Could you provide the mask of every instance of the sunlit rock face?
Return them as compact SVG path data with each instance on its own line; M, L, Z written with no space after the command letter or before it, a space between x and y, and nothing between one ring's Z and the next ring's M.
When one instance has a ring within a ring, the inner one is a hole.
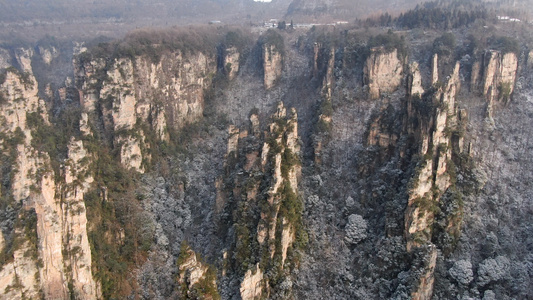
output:
M29 218L34 213L35 223L29 221L26 225L15 230L12 239L26 241L12 246L13 261L3 266L3 272L7 272L2 281L3 290L10 291L5 295L13 299L29 298L64 299L68 298L68 281L77 280L72 290L82 299L97 299L99 286L94 281L91 268L91 251L87 237L85 207L83 200L83 191L93 179L89 176L78 186L73 183L77 174L86 172L87 166L79 166L79 162L85 158L86 153L81 142L71 144L69 156L72 160L65 175L65 183L71 191L63 198L56 182L49 155L34 148L33 140L36 134L35 122L42 122L42 126L48 126L48 113L43 101L38 98L36 82L31 73L17 74L12 71L8 71L0 92L5 100L2 127L5 134L18 136L18 144L10 151L16 151L15 171L11 185L14 201L22 203L25 213L18 218Z
M487 97L488 101L498 100L504 98L508 99L513 94L516 79L516 75L518 67L518 60L516 54L511 52L507 53L503 53L493 50L485 51L482 62L481 89L482 94ZM477 75L474 77L478 78Z
M158 62L154 62L150 57L141 55L134 58L119 58L106 62L99 58L86 61L79 60L76 66L77 84L80 88L80 99L85 113L94 115L97 108L104 117L104 124L107 129L116 133L114 144L121 149L120 159L124 166L135 170L141 173L145 171L143 160L149 161L150 157L141 151L145 146L144 138L145 133L136 125L138 121L150 124L160 141L169 141L169 128L178 129L201 118L203 113L204 105L204 90L208 84L207 77L216 71L216 59L199 52L184 55L181 51L162 54ZM233 53L232 59L238 60L238 53ZM235 69L239 70L237 62Z
M380 97L382 93L392 93L399 87L402 79L403 69L403 63L398 58L397 48L387 53L383 47L378 47L372 49L364 67L364 82L368 85L370 98L375 99Z
M264 86L266 90L272 88L280 77L282 73L283 57L275 45L265 44L263 47L263 58L264 80Z

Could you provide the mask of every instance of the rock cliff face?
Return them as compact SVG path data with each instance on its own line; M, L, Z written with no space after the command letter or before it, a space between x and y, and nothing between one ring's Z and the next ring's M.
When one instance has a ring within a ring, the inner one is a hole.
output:
M335 83L334 73L335 63L335 48L331 47L328 54L328 58L327 62L326 73L323 80L322 89L322 94L323 94L326 101L331 101Z
M234 127L230 127L227 152L226 177L224 186L220 186L217 198L221 197L225 198L225 210L221 215L226 215L228 210L235 206L239 207L230 221L236 232L234 247L230 255L236 257L233 268L239 275L241 281L239 293L242 299L255 299L259 297L265 297L278 291L271 292L272 286L280 283L272 281L272 274L277 274L290 281L288 274L294 267L294 251L298 251L294 243L297 237L301 237L301 203L298 194L298 186L301 169L299 162L300 145L298 135L298 121L295 109L291 109L289 115L283 103L279 103L266 132L262 134L258 133L257 115L252 115L251 135L244 134ZM258 208L258 214L252 211ZM279 264L278 268L273 266ZM222 200L217 200L217 204Z
M224 60L223 64L224 68L229 80L230 80L234 79L237 75L239 71L240 65L240 54L237 48L235 47L230 47L226 49L225 48Z
M468 55L450 66L450 54L439 61L425 35L404 31L398 42L415 41L409 61L379 47L370 51L357 30L340 32L330 27L300 35L299 31L270 31L253 42L236 35L196 49L178 50L182 44L165 41L160 44L127 40L81 52L75 62L76 86L38 82L31 73L31 56L43 66L53 67L57 60L53 46L29 51L12 49L13 58L0 61L15 64L26 72L9 68L0 74L0 298L13 299L191 298L196 299L334 299L528 298L533 286L529 270L532 262L528 249L532 218L528 184L533 178L529 136L533 104L530 99L533 76L526 72L524 56L488 51L484 59L476 61ZM496 106L507 92L516 94L503 105ZM470 77L471 91L460 87ZM491 112L491 123L485 120L487 105Z
M502 99L506 101L510 98L514 90L518 65L518 60L516 54L511 52L503 53L493 50L491 50L484 53L482 63L482 76L480 77L482 81L481 86L482 90L481 91L484 96L486 96L489 102Z
M422 78L420 73L419 66L417 62L414 62L409 65L408 90L408 94L412 96L418 95L419 96L423 95L424 91L423 87L422 86ZM435 84L438 80L439 79L435 80L434 80L432 84ZM432 72L438 72L436 69Z
M411 294L411 299L416 300L425 300L432 299L435 279L434 276L438 254L437 248L433 245L429 245L424 251L424 255L422 257L421 265L419 266L422 272L417 279L417 286Z
M277 250L273 247L276 241L276 226L282 225L281 244L282 265L285 261L288 247L292 244L294 237L292 225L286 219L288 216L279 215L280 206L282 201L288 201L282 198L287 195L283 195L282 185L285 185L284 189L290 189L286 193L297 193L298 187L297 175L300 171L299 167L295 161L299 153L298 136L297 115L294 109L291 111L291 115L287 117L286 109L281 102L273 118L275 122L269 125L270 132L266 139L270 139L270 143L264 143L261 154L261 164L265 169L268 164L272 164L273 184L268 192L268 196L267 201L270 208L269 212L262 212L260 221L257 230L257 238L260 246L269 245L271 259Z
M178 282L180 286L181 297L185 299L189 298L216 299L220 299L220 295L218 293L216 282L216 277L213 268L201 262L198 258L198 255L186 244L182 246L180 256L178 259L178 270L179 268Z
M325 68L325 73L322 80L321 93L321 106L318 112L317 129L318 129L314 136L313 142L315 163L319 164L321 161L321 151L324 145L328 141L327 132L331 126L332 120L332 102L333 92L335 88L335 66L336 52L335 47L331 47L328 49L322 49L320 44L316 43L314 44L313 69L313 76L318 78L319 74L318 65L319 60L327 61Z
M398 136L392 132L391 133L390 123L386 123L389 121L384 119L384 115L380 114L373 120L369 127L368 132L367 144L371 146L379 146L385 148L396 145L397 140Z
M382 47L371 48L371 52L364 66L364 83L368 85L370 98L372 99L376 99L380 97L382 93L393 93L400 85L402 80L403 68L403 63L398 58L398 53L396 49L389 51Z
M11 188L15 203L22 203L26 210L34 210L38 222L29 230L36 230L38 238L36 245L29 241L22 244L28 252L33 247L39 252L31 259L20 255L20 248L13 249L13 266L4 267L8 269L13 269L4 282L12 286L18 298L27 296L36 297L42 291L45 297L52 298L66 298L66 285L64 279L63 261L61 250L62 241L61 228L61 210L55 198L55 185L53 180L54 176L49 167L49 159L47 154L37 152L31 145L32 133L27 121L27 116L33 112L39 118L43 117L38 113L43 108L37 95L37 88L35 80L31 74L22 75L9 70L6 74L6 79L1 88L2 98L6 100L3 104L3 131L5 135L4 140L4 151L15 151L16 155L15 168ZM11 135L18 136L16 143L9 146L15 148L10 150L7 146L6 139ZM16 239L23 233L15 231L11 239ZM37 263L37 256L42 262L42 267L38 268ZM9 287L3 286L4 290ZM46 120L47 115L43 113Z
M79 299L97 299L101 297L99 284L96 283L92 275L92 261L91 250L87 234L87 225L86 208L84 200L84 195L87 191L94 180L91 173L89 166L91 159L83 144L83 142L72 138L68 146L68 159L65 166L65 185L63 189L62 209L63 213L63 238L65 266L72 271L66 276L73 287L71 292Z
M1 48L0 49L0 68L2 68L2 69L10 67L12 65L11 60L12 62L12 58L10 54L9 50Z
M22 72L32 73L33 75L33 72L31 64L34 53L33 49L23 48L18 48L14 50L14 56L15 60L20 67Z
M439 81L438 62L438 54L435 53L432 58L431 63L431 84L434 85Z
M421 98L419 93L408 95L408 119L417 121L416 126L408 125L408 130L413 133L418 143L419 154L421 158L412 177L408 193L408 203L405 215L405 234L408 251L417 251L420 256L423 271L416 277L414 287L411 293L412 299L431 299L433 291L434 279L434 272L438 255L437 247L433 245L435 222L443 196L454 183L455 166L452 161L453 138L463 139L451 133L462 130L461 123L457 121L456 99L460 86L460 65L457 61L452 74L448 76L448 80L443 86L433 87L425 94ZM453 155L460 155L460 150L456 149Z
M95 58L88 60L80 60L76 66L77 82L81 94L80 98L85 112L90 114L98 108L103 115L103 123L106 130L115 133L114 143L121 153L120 158L123 165L139 172L144 172L143 160L149 161L150 157L141 150L146 147L144 142L145 134L136 124L150 124L150 129L154 131L158 139L162 141L168 141L170 128L176 130L181 128L186 124L196 121L202 116L204 107L204 89L208 86L207 77L216 71L216 59L200 52L186 55L179 51L164 53L156 64L148 55L140 55L133 58L117 58L106 63L100 58ZM98 124L98 119L92 121Z
M262 48L262 55L264 75L264 85L265 89L269 89L273 87L278 79L281 77L283 65L283 58L282 54L276 45L272 44L265 43Z
M39 291L40 285L37 274L39 274L34 258L24 255L30 251L36 251L35 246L30 243L32 242L25 242L19 246L19 248L13 251L12 263L5 264L0 272L1 278L0 283L0 287L3 291L2 296L8 299L24 299L25 297L32 298L38 298L42 295ZM17 230L13 233L22 237L25 233L21 230ZM29 217L29 215L21 215L18 217Z
M35 78L29 73L22 75L9 70L0 92L5 100L3 104L4 111L2 124L4 135L4 146L14 147L14 150L4 147L3 151L16 151L16 161L11 187L14 203L22 203L23 210L35 212L36 223L25 231L36 231L36 240L28 238L28 233L15 230L10 239L26 241L20 244L12 242L13 262L3 267L10 272L4 277L2 289L13 290L11 295L14 299L24 297L35 298L39 295L47 299L66 299L70 293L74 293L82 299L95 299L97 295L97 286L92 277L91 270L91 251L87 239L85 211L83 201L83 193L79 191L67 192L63 206L57 196L60 188L56 185L54 171L52 171L48 154L35 149L33 145L38 128L34 125L47 126L48 118L44 104L38 97ZM6 139L11 135L18 135L17 145L6 144ZM72 183L72 173L67 172L67 184ZM67 282L77 282L69 293ZM35 252L34 256L20 255L21 250L27 253ZM69 253L70 259L64 256L65 251ZM81 159L78 154L77 159Z
M405 218L407 245L408 250L431 240L431 230L434 217L434 209L442 195L450 185L450 177L448 173L448 163L451 158L451 137L445 131L451 131L450 127L456 126L455 116L456 112L455 99L460 86L459 73L459 63L457 63L453 73L444 87L439 87L430 97L417 98L418 101L428 101L426 108L430 106L430 111L412 110L414 104L410 104L411 110L408 110L411 117L418 119L418 129L415 135L420 143L420 154L423 158L413 179ZM422 116L427 113L431 115Z
M58 50L54 47L44 47L40 46L37 48L39 53L40 54L42 59L45 64L49 65L51 64L53 59L58 58L60 54Z
M104 58L93 58L95 59L85 60L74 64L76 77L76 82L80 95L80 104L85 113L91 113L95 111L98 100L101 77L103 78L106 64Z
M262 271L260 270L259 265L256 265L255 269L251 269L247 271L241 284L240 291L241 298L244 300L252 300L260 298L263 294L263 280L264 276Z

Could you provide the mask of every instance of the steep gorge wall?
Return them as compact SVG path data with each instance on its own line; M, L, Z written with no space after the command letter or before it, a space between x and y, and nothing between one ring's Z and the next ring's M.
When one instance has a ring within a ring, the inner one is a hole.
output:
M364 83L368 85L370 97L372 99L378 98L384 93L392 93L400 86L403 75L403 64L398 57L398 49L393 49L392 51L388 51L383 47L377 47L370 50L371 52L365 63L363 73L364 71Z
M65 260L65 264L72 272L66 276L73 286L74 293L78 299L97 299L101 297L100 287L93 277L92 272L92 259L91 250L87 234L87 225L86 206L84 200L84 195L89 189L94 180L90 168L91 157L85 148L82 141L71 138L68 148L68 158L65 168L62 204L63 218L64 222L63 229L63 242L66 254Z
M264 44L262 48L262 54L264 74L264 85L265 89L269 89L273 87L277 81L281 76L282 71L283 59L282 54L276 45L272 44Z
M0 273L0 287L8 298L64 298L74 295L83 299L99 298L102 293L100 283L91 273L95 268L86 232L88 226L84 196L97 185L99 201L113 203L104 182L91 172L92 149L105 139L114 147L122 166L141 172L146 193L131 189L127 199L139 200L148 211L154 205L162 206L153 212L156 220L179 215L170 222L157 221L154 245L150 250L145 269L136 276L139 281L151 276L153 285L148 292L140 289L132 292L162 299L177 291L190 297L202 295L201 290L220 291L223 298L239 297L243 299L300 297L330 294L337 298L360 298L364 297L430 299L439 280L443 280L442 269L455 262L438 235L461 231L462 207L457 212L439 211L454 193L458 158L467 159L471 153L463 138L468 113L459 107L461 78L465 72L457 64L444 83L433 77L431 86L423 85L428 66L414 62L410 64L406 74L393 72L390 66L398 66L398 60L381 68L380 57L374 56L373 82L381 82L375 95L365 93L359 78L346 77L340 58L347 53L329 46L319 51L314 49L314 66L319 55L324 55L324 77L318 80L311 110L304 109L309 99L292 99L276 89L261 89L253 99L261 108L250 111L249 126L229 126L227 145L221 145L225 134L210 127L220 138L201 136L207 146L168 160L155 170L145 167L152 141L170 142L171 130L182 129L203 116L204 87L209 86L213 60L203 54L164 53L158 63L148 57L81 60L77 72L82 108L80 127L81 135L69 140L66 146L67 153L60 172L50 171L50 157L33 141L35 126L28 126L27 111L40 115L47 126L47 111L34 88L25 85L23 74L7 74L4 93L19 94L10 98L4 114L6 130L3 145L18 140L15 147L5 146L5 156L14 149L18 172L14 175L12 192L29 210L21 210L18 219L35 218L35 225L14 227L15 235L23 237L33 230L36 234L17 244ZM191 239L196 246L210 244L204 251L220 272L216 273L189 247L176 265L172 252L177 240L171 231L180 231L179 238ZM319 135L308 124L317 121L328 125L324 135L332 144L300 141L307 134ZM288 98L297 108L288 110L282 102L268 121L264 109L272 105L264 97ZM123 228L112 227L116 232L106 231L102 238L116 243L120 250L126 243ZM164 277L175 281L175 286L160 287L156 283L162 274L156 267L160 260L166 263ZM183 203L195 201L192 194L207 195L203 207L191 209ZM219 156L202 156L217 142L227 150ZM224 171L204 173L206 167L214 169L224 155ZM0 236L0 246L9 245L12 238L4 230ZM268 71L279 81L281 72L283 63ZM311 247L306 247L308 225L318 221L320 228L309 228ZM476 281L499 281L479 272ZM239 57L226 52L225 67ZM407 82L405 100L399 91L402 82ZM435 58L431 72L438 75L438 62ZM230 80L233 75L233 68L224 70ZM350 80L358 84L355 89L345 83ZM276 60L291 60L290 53ZM390 210L397 210L398 219L391 216ZM209 188L211 175L217 181ZM501 83L493 81L490 90ZM216 157L206 163L203 157ZM215 234L217 243L209 244ZM446 240L451 246L457 240ZM182 158L186 163L173 163ZM165 292L150 294L157 289ZM505 265L505 260L494 260Z
M99 58L87 60L80 60L76 67L76 80L79 87L85 114L92 114L98 108L103 115L103 122L105 130L117 133L113 142L121 149L121 163L128 168L132 168L140 172L144 172L143 159L151 159L141 150L145 147L144 142L145 132L135 126L138 124L149 124L151 130L155 132L157 139L163 141L168 141L170 129L176 130L181 128L186 124L194 122L202 116L204 107L204 91L208 86L209 80L216 71L216 60L214 56L200 52L186 54L179 51L162 54L158 62L154 62L148 55L140 55L133 58L119 58L106 62ZM92 123L99 123L93 117ZM132 129L138 134L132 135Z
M298 187L301 168L299 162L300 145L298 135L298 122L296 110L292 108L289 114L283 103L279 103L266 132L260 133L256 114L251 115L251 128L241 130L231 127L228 144L225 185L218 185L217 207L225 207L222 215L227 214L232 207L236 208L235 215L231 220L220 220L229 223L236 229L235 244L227 256L237 258L228 263L232 266L230 274L240 278L240 295L242 299L254 299L279 293L273 285L280 284L273 278L283 278L290 281L288 274L295 266L293 260L294 252L299 250L293 243L302 235L301 210ZM259 214L254 213L254 209L259 209Z
M4 138L4 146L8 145L6 139L11 135L20 135L12 151L16 151L15 166L11 187L14 203L22 203L26 210L34 210L37 218L36 227L31 229L37 231L38 244L33 245L29 241L24 244L29 248L24 249L29 252L32 246L38 254L24 264L26 269L17 271L16 266L20 264L17 253L21 249L12 249L14 261L12 266L4 266L5 269L13 268L13 271L4 282L14 287L18 294L16 298L26 297L36 297L42 292L47 298L66 298L66 285L64 279L63 261L61 251L62 244L60 210L55 198L55 185L53 181L54 175L49 169L49 159L47 154L37 152L31 145L32 133L27 121L28 113L37 113L43 108L43 104L37 95L37 89L35 80L32 75L28 73L24 77L14 71L7 71L5 81L2 85L2 97L5 101L2 119L3 132L7 135ZM37 267L37 258L42 259L42 268ZM25 274L21 279L17 274ZM46 109L43 115L47 120ZM12 238L16 239L17 231ZM35 273L39 276L28 276ZM9 290L8 285L2 288ZM7 147L3 151L10 151Z
M56 175L52 169L49 154L35 148L41 137L36 126L49 126L46 105L37 95L37 83L31 73L19 74L14 71L7 71L5 81L2 85L0 92L4 101L2 118L3 140L3 152L16 151L15 159L9 191L12 195L13 205L23 204L18 216L34 212L36 220L34 226L23 230L17 229L10 234L11 248L2 250L12 255L11 261L2 267L7 272L0 290L5 291L12 299L26 298L67 299L69 294L74 293L81 299L96 299L98 288L91 275L91 251L87 241L87 233L84 222L85 216L84 209L61 205L60 188L55 181ZM63 255L68 248L76 250L76 258L69 259ZM70 291L67 286L74 278L79 281ZM3 197L10 198L4 191ZM12 136L18 136L14 141ZM27 253L34 253L28 257ZM26 254L21 256L21 251ZM74 222L74 218L80 221Z
M456 113L455 100L459 87L459 63L457 63L453 72L445 86L437 89L433 95L425 99L418 98L418 101L427 101L430 107L434 103L439 105L427 111L408 111L409 117L419 122L415 135L420 143L420 156L423 157L420 163L418 172L413 179L413 188L409 197L408 208L406 214L406 229L407 247L410 249L424 240L431 241L431 222L434 217L431 211L431 203L438 202L440 197L450 185L450 179L447 172L448 162L451 158L451 136L445 132L456 126Z
M501 51L491 50L487 50L483 55L482 61L480 62L481 68L477 67L473 68L473 84L480 87L482 95L486 96L488 101L492 102L496 100L503 100L508 101L513 93L518 69L518 59L515 53L511 52L503 53Z
M240 58L241 56L239 50L235 47L230 47L225 49L224 53L223 62L223 66L229 80L231 80L235 78L239 72L240 66Z

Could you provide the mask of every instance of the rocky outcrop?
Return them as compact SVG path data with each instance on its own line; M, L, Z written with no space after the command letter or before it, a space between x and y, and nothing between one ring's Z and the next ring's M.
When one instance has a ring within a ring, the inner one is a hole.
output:
M164 112L167 120L167 126L177 129L202 117L204 105L204 90L210 83L207 78L216 72L216 62L215 57L200 52L196 52L186 55L179 52L163 54L158 64L154 64L150 58L145 56L137 57L134 65L137 84L135 91L136 98L139 99L136 110L138 116L145 122L150 112L157 109Z
M417 62L414 62L409 65L409 69L408 84L407 91L409 96L413 96L417 95L421 97L424 92L424 90L422 86L422 78L420 73L419 66Z
M106 79L102 83L102 87L99 91L104 118L104 124L110 131L115 132L114 146L120 149L120 159L122 164L127 168L132 168L141 173L145 171L142 165L143 156L141 152L141 144L144 139L142 131L138 130L138 138L129 133L135 126L137 119L137 99L135 95L135 88L133 63L131 59L116 59L108 68L106 75Z
M61 219L62 213L60 203L55 197L56 189L53 172L47 172L40 180L40 192L31 197L32 205L35 209L37 216L37 232L38 240L39 256L42 261L42 267L39 269L43 292L46 299L66 299L68 294L67 282L65 271L65 263L63 259L62 249L63 241L63 223Z
M184 299L220 299L217 288L215 271L210 266L202 262L194 251L187 244L183 244L181 248L180 255L178 259L178 270L179 268L178 282L180 286L181 297Z
M254 269L248 270L245 275L240 287L240 293L242 300L253 300L261 298L263 291L263 273L260 268L258 263Z
M418 283L414 289L411 294L411 299L416 300L428 300L432 299L435 278L434 274L438 255L437 249L434 245L430 245L425 249L419 267L417 264L417 269L422 271L418 279Z
M129 59L117 59L107 67L106 78L102 83L102 87L99 92L100 97L103 101L103 113L108 116L109 120L108 126L113 127L111 128L116 131L123 129L128 130L134 127L136 120L136 113L137 99L135 94L133 62Z
M51 65L52 61L53 60L59 57L60 53L56 48L52 46L48 47L39 46L37 49L39 54L40 54L41 58L46 65Z
M164 141L169 141L169 128L179 129L188 123L194 122L203 116L204 100L203 90L207 87L209 74L213 74L216 70L216 65L214 57L207 56L201 52L196 52L185 55L181 51L163 53L157 63L147 55L140 55L133 58L117 58L106 62L101 58L91 58L90 53L83 53L79 58L76 65L76 82L80 92L80 100L85 113L95 118L94 112L98 107L103 115L103 122L107 131L115 133L114 145L120 148L120 158L123 165L127 168L132 168L140 173L144 172L143 160L149 160L146 154L142 152L146 133L136 126L137 122L148 123L158 139Z
M152 128L154 131L157 137L162 141L169 142L170 138L167 122L165 115L164 108L161 106L157 106L157 105L152 107L151 112Z
M300 167L293 162L288 161L285 157L294 155L298 155L299 151L297 128L297 115L295 109L291 109L291 115L287 119L286 108L280 103L274 116L274 120L286 120L287 125L281 127L278 122L270 123L270 137L271 143L264 143L262 154L262 164L265 168L270 159L273 169L273 184L268 192L269 196L267 199L268 203L271 208L270 213L262 212L261 216L261 220L258 226L258 241L260 245L267 243L271 245L270 250L271 258L275 253L274 242L276 239L276 228L278 221L278 215L282 198L288 195L283 195L282 186L286 182L289 186L290 190L284 192L289 192L296 193L298 184L297 179L297 175L300 171ZM283 226L282 237L284 231L291 231L291 224L287 224L290 226ZM286 257L286 246L283 251L282 256ZM283 174L281 165L288 170ZM284 219L282 225L287 221Z
M518 67L518 60L516 54L511 52L503 53L493 50L486 51L483 56L481 93L486 96L489 102L496 100L508 100L513 92L516 79L516 74Z
M12 58L8 50L3 48L0 48L0 69L4 69L9 67L12 65L11 60L12 62Z
M0 88L0 92L6 101L2 104L2 131L9 135L18 136L16 145L11 146L16 153L16 168L11 185L14 201L23 204L23 211L34 211L36 221L33 228L26 229L25 233L16 230L12 239L21 239L21 235L27 235L32 231L36 236L34 245L29 240L13 250L13 262L3 267L11 272L2 282L12 287L0 285L0 290L12 290L14 294L6 294L15 299L20 297L54 299L67 299L69 295L68 282L73 282L73 291L79 299L96 299L98 288L92 277L91 262L91 252L87 238L85 210L83 199L83 191L92 180L92 177L84 177L87 172L87 162L81 142L71 142L69 149L70 161L65 170L65 178L66 186L62 199L58 199L60 187L56 185L48 154L34 149L32 141L35 137L37 126L49 126L46 108L37 95L37 84L31 74L19 74L14 71L8 71L4 82ZM35 255L28 256L34 246ZM80 165L83 159L85 165ZM10 150L4 147L3 151Z
M421 123L415 135L420 142L420 154L422 159L412 180L409 196L408 206L405 217L405 232L408 250L431 240L431 231L435 208L438 204L439 198L450 185L450 177L447 172L448 162L451 158L451 137L446 132L456 125L455 115L456 111L455 100L460 85L459 72L459 63L457 63L452 74L444 87L440 87L434 94L419 101L431 101L437 106L428 111L422 112L412 108L408 110L410 115ZM431 113L429 117L422 114Z
M472 66L471 76L470 81L470 91L478 91L479 89L479 81L480 75L481 65L480 61L475 61Z
M240 54L237 48L235 47L230 47L226 49L225 50L224 59L223 63L224 69L227 75L229 80L233 80L237 75L239 71L239 66Z
M6 71L5 80L1 87L2 97L4 101L2 109L2 132L12 135L16 133L18 128L18 143L24 143L30 134L26 128L26 108L23 102L23 97L27 96L31 96L31 104L37 105L38 101L35 91L28 91L20 75L12 71ZM13 260L2 266L0 285L0 290L8 297L14 299L21 299L24 292L35 297L39 291L38 283L34 276L27 276L38 273L37 266L32 258L24 256L24 252L37 246L25 241L18 249L13 249ZM28 175L17 173L18 178L14 178L13 189L13 196L20 201L24 196L29 195L29 187L24 186L21 182L21 177ZM19 229L13 233L15 237L24 235L23 231ZM5 136L2 142L2 151L6 151L7 145ZM24 146L19 147L15 145L15 152L24 151ZM32 82L28 87L34 87ZM27 278L33 279L26 282ZM16 274L21 272L21 276Z
M322 47L321 43L319 43L315 42L313 45L313 77L317 77L319 72L318 65L319 56L321 52Z
M8 70L6 73L4 82L0 87L3 101L2 126L3 132L15 133L19 127L24 136L25 140L29 142L31 138L31 134L26 122L27 112L33 112L42 111L44 116L44 103L37 95L38 92L37 85L33 76L20 74L13 70Z
M78 299L95 299L100 298L99 292L100 288L93 278L92 273L92 264L91 251L87 234L87 226L86 207L84 201L84 195L87 191L94 180L89 168L90 158L84 146L82 141L78 141L72 138L68 146L68 159L65 165L65 184L62 204L63 218L63 236L64 252L67 255L65 264L71 271L68 278L72 285L72 290Z
M316 164L321 164L322 149L328 141L328 132L331 127L333 110L332 103L332 99L335 86L335 48L331 47L328 52L318 48L321 44L315 44L314 52L314 76L318 76L318 59L327 61L324 77L322 81L321 94L321 101L319 110L317 111L318 117L317 123L315 127L316 130L313 136L314 160Z
M235 232L234 253L227 256L235 258L233 262L234 268L242 271L236 274L241 281L240 294L243 299L256 299L260 297L268 297L272 284L265 275L277 271L283 279L294 267L294 257L289 254L296 251L294 243L297 237L302 234L301 212L302 204L298 194L298 186L301 170L299 161L300 145L298 134L298 122L296 110L292 108L289 113L286 107L280 102L271 118L267 131L263 133L259 132L259 116L253 113L250 118L250 136L247 129L239 129L230 125L225 167L226 178L217 180L217 205L218 211L223 204L226 210L220 216L233 215L232 222ZM228 214L232 206L239 207L232 214ZM279 263L279 267L272 267Z
M0 291L3 299L26 299L30 298L37 299L41 296L38 270L34 258L25 254L35 250L35 245L33 245L29 242L25 242L13 251L13 261L3 266L0 272ZM22 231L16 231L15 235L20 236L24 234Z
M80 118L80 122L79 126L80 128L80 132L84 135L92 135L92 132L89 123L89 118L87 113L81 113Z
M438 55L439 54L435 53L432 58L431 63L431 84L434 85L439 81L438 61Z
M333 92L335 81L334 83L335 54L335 48L331 47L328 57L328 62L327 64L325 78L324 76L322 87L322 94L326 101L331 101L331 99Z
M382 47L371 48L371 52L365 63L363 73L364 71L364 84L368 86L370 99L377 99L384 93L393 93L400 85L402 80L403 68L403 64L398 57L398 53L396 49L389 51Z
M383 118L383 114L381 112L370 124L368 131L367 145L374 146L376 145L384 148L396 145L398 137L395 133L390 130L394 128L390 127Z
M283 64L283 58L282 54L276 45L272 44L265 43L262 48L262 56L264 76L264 86L267 90L273 87L279 79L281 77Z
M97 58L89 59L89 55L87 52L83 52L82 54L74 64L76 79L76 83L79 92L80 104L84 111L86 113L90 114L96 110L101 86L101 82L105 74L105 69L106 63L104 58Z
M232 153L233 152L235 156L237 151L238 151L238 147L239 135L240 131L238 127L231 125L230 126L228 130L228 135L229 135L227 148L226 155L228 155Z
M120 136L115 139L115 146L120 148L120 160L122 165L128 169L132 169L140 173L144 173L143 159L149 160L150 157L146 154L147 155L143 155L141 148L144 143L144 137L141 131L138 136L127 135L125 136Z
M449 163L452 159L452 136L451 131L457 130L460 125L457 120L456 97L460 87L459 62L457 62L453 71L445 85L436 87L424 94L422 98L408 98L408 120L416 120L417 126L408 127L418 142L419 154L421 158L409 185L408 203L404 218L405 222L405 234L407 245L407 250L411 252L416 251L420 261L414 264L417 274L411 295L412 299L431 299L434 285L434 271L438 254L436 246L432 244L433 226L442 196L451 185L452 181L451 173L455 174L455 166Z
M260 133L260 123L258 115L254 113L255 114L251 114L250 118L251 126L251 134L258 136Z
M288 116L283 103L279 103L277 110L273 117L274 121L269 127L269 132L265 138L270 141L264 143L261 155L261 165L265 168L272 168L272 184L268 191L266 210L261 210L261 218L257 227L257 240L260 246L265 248L269 253L270 259L274 259L275 255L280 255L282 267L287 257L287 252L294 242L297 225L297 212L293 211L298 191L298 179L301 169L297 160L300 149L298 141L298 128L296 109L292 109ZM278 242L281 247L276 249Z
M32 114L33 118L39 118L48 119L42 102L37 95L37 85L31 73L18 74L14 71L7 71L6 79L0 88L0 92L5 100L3 104L2 123L2 131L7 134L17 136L18 145L12 145L13 149L2 149L6 151L16 151L17 155L15 163L16 167L11 185L12 192L15 202L22 203L25 210L35 210L36 218L35 227L28 230L36 230L38 238L36 244L38 253L32 262L25 257L21 260L17 253L20 249L14 249L13 265L4 267L14 269L14 280L19 280L16 289L20 292L29 291L25 296L36 294L41 291L46 299L63 299L67 297L67 290L62 253L61 209L59 203L55 197L56 188L54 180L54 174L51 170L48 154L36 151L31 145L32 131L27 122L27 116ZM17 271L19 262L24 265L24 273L29 275L22 278L19 274L22 270ZM37 269L37 256L39 259L41 266ZM15 231L14 239L18 238Z
M14 50L14 54L15 60L18 65L22 71L28 73L33 74L32 65L31 67L32 58L35 52L31 49L25 48L18 48Z

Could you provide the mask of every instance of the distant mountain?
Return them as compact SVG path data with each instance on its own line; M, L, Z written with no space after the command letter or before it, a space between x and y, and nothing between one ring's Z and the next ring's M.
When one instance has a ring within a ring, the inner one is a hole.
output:
M3 23L26 21L30 22L39 21L73 21L81 18L98 19L114 18L128 20L143 18L173 19L183 17L216 17L224 20L228 16L252 14L259 12L266 13L276 12L280 14L284 13L291 1L287 0L276 0L266 3L261 3L250 0L200 0L196 1L186 0L171 1L167 0L156 1L140 0L135 1L115 0L104 0L86 1L74 0L70 1L62 0L52 1L40 0L25 2L8 0L0 2L0 17Z
M143 0L130 1L124 0L96 0L92 1L70 0L57 0L53 1L43 0L25 1L3 0L0 4L0 42L9 43L17 39L35 41L47 35L64 38L92 38L99 36L119 37L134 29L144 27L166 27L176 25L205 24L216 19L223 24L259 25L271 19L278 19L288 21L322 23L334 21L351 21L379 15L383 13L399 14L407 11L426 1L418 0L274 0L267 2L248 0L161 0L157 1ZM522 18L524 13L530 10L528 0L465 0L455 2L466 3L484 3L505 12L514 11ZM433 5L443 5L454 0L432 1Z
M317 18L330 17L339 17L351 19L359 18L374 14L388 12L396 12L413 8L419 3L426 2L421 0L394 0L390 1L384 0L363 0L359 1L341 0L294 0L290 5L287 12L287 16L298 17L313 17Z
M352 19L365 17L369 15L387 12L399 12L413 8L418 4L427 1L419 0L303 0L272 0L268 2L249 0L180 0L176 1L168 0L153 1L145 0L128 1L124 0L96 0L92 1L70 0L60 0L50 1L46 0L24 1L5 0L0 2L0 19L2 23L24 22L30 24L44 22L80 22L80 20L89 20L116 19L128 22L135 22L141 19L161 20L178 22L182 19L194 18L199 21L204 21L211 18L225 20L229 22L258 21L263 19L287 17L300 18L321 18L327 16L334 18L340 17ZM503 6L513 9L527 8L528 0L471 0L471 2L486 2L499 7ZM437 1L441 3L454 1Z

